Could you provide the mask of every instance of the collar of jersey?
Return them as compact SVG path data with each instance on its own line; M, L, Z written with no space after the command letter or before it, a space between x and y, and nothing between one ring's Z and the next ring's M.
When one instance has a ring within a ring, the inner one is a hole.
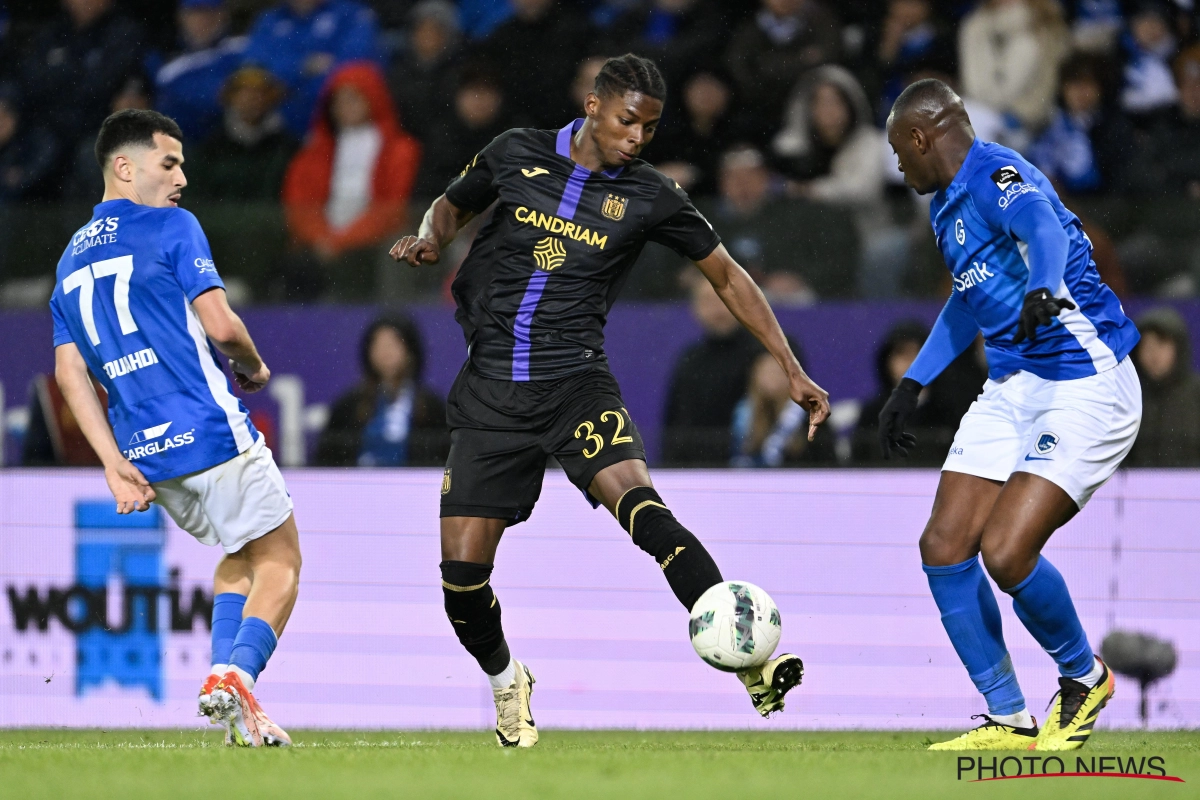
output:
M116 198L102 202L94 206L94 216L99 214L101 208L106 207L112 208L113 204L122 203L136 204L126 198Z
M965 158L963 163L951 183L950 187L960 184L965 184L970 174L973 163L977 155L982 148L984 143L981 139L975 138Z
M573 135L578 132L584 122L584 118L577 118L558 131L556 143L556 153L568 160L572 160L570 153L570 145ZM601 174L613 180L621 174L623 167L618 167L611 170L604 170Z

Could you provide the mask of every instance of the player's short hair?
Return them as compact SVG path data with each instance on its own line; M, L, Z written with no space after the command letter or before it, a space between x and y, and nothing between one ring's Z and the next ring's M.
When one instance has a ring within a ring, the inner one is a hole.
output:
M632 53L628 53L622 56L611 58L604 63L595 80L594 93L599 97L623 96L629 92L636 92L665 102L667 93L666 83L660 71L652 60L638 56Z
M906 114L915 112L925 116L934 117L948 107L961 104L961 99L948 84L935 78L926 78L914 82L904 89L894 102L890 117L899 118Z
M94 150L97 161L102 169L106 167L110 158L120 149L132 145L150 148L154 146L153 135L160 133L182 141L183 137L182 131L174 120L156 111L139 109L126 109L112 114L104 120L100 128Z

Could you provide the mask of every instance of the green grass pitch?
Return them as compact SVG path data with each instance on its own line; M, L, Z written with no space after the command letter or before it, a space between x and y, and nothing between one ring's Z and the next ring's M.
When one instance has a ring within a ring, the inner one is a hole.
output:
M1200 798L1200 732L1097 732L1079 756L1161 756L1167 774L1183 778L1187 783L1118 778L1063 778L973 783L958 779L956 755L924 752L924 742L938 735L921 732L735 732L543 731L540 745L529 751L496 748L488 732L404 731L363 732L295 731L293 749L249 750L225 748L216 732L59 730L0 731L0 797L9 798L254 798L465 798L483 800L530 798L650 798L657 800L816 798L1023 798Z

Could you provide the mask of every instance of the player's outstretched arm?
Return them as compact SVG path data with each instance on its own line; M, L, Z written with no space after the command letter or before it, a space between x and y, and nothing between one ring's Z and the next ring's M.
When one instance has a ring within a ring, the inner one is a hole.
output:
M814 439L817 427L829 417L830 409L827 393L807 376L793 353L777 320L765 297L754 281L732 257L723 245L719 245L710 255L695 263L712 285L721 299L737 320L763 344L788 375L791 398L807 411L809 416L808 440Z
M270 371L261 358L242 320L229 306L225 290L217 286L197 296L191 303L198 316L207 336L218 350L230 359L230 365L235 380L241 389L251 393L262 389L270 379Z
M404 261L415 267L420 265L437 263L440 259L440 250L455 238L459 230L475 217L475 213L455 206L444 194L433 202L425 214L416 236L406 236L397 241L389 253L397 262Z
M95 391L85 362L75 343L66 343L55 348L56 364L55 377L68 406L75 417L87 440L103 464L106 480L117 504L117 511L121 514L147 510L151 501L155 500L155 492L138 468L126 459L119 449L114 437L105 412Z

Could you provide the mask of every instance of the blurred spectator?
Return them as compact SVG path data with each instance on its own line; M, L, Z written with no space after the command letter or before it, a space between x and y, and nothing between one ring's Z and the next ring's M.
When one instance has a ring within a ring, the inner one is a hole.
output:
M1123 41L1128 55L1124 73L1125 85L1121 100L1124 109L1131 114L1144 117L1169 107L1176 102L1178 95L1169 64L1177 49L1177 43L1171 28L1170 12L1165 3L1154 0L1143 0L1130 15L1128 31Z
M631 51L655 61L670 86L675 86L688 74L711 60L711 54L718 51L726 36L722 11L714 0L647 0L641 3L631 3L626 0L616 0L605 5L616 13L608 15L602 39L607 50L621 53Z
M956 74L957 68L952 32L936 18L932 0L889 0L876 53L876 62L883 82L878 118L881 124L885 121L893 103L915 73L930 70Z
M1054 112L1049 126L1034 143L1030 151L1030 159L1064 192L1077 195L1107 191L1121 187L1124 169L1133 156L1136 144L1134 128L1111 100L1111 92L1106 91L1099 62L1093 56L1079 54L1065 62L1060 73L1060 105Z
M278 200L286 172L299 144L286 129L278 107L283 95L283 87L269 72L257 67L243 67L228 79L221 93L224 115L222 123L197 146L190 159L198 168L189 172L188 195L195 197L232 201L274 202Z
M750 124L761 141L765 141L778 125L778 113L801 75L810 68L837 59L840 53L840 28L836 18L817 0L762 0L762 8L752 20L748 20L736 30L726 54L726 62L734 78Z
M673 178L689 194L708 197L716 192L720 156L733 144L735 125L732 110L732 92L728 81L718 73L705 69L690 76L684 84L682 94L684 113L682 117L667 120L660 126L651 154L661 153L670 159L656 164L656 168Z
M1037 131L1049 120L1057 87L1058 66L1067 53L1068 35L1057 0L986 0L979 7L964 18L960 26L958 40L960 69L965 93L1001 112L1014 115L1028 130Z
M450 115L455 83L453 66L459 52L461 35L456 8L447 0L424 0L413 7L407 49L393 63L388 74L389 87L407 129L424 143L432 144L433 133Z
M757 354L763 351L761 344L733 317L707 280L694 270L688 273L693 316L702 328L703 338L683 351L672 369L663 424L663 463L675 466L722 466L728 463L730 452L730 426L734 410L745 392L752 364Z
M595 80L607 58L603 56L589 56L581 61L577 68L574 79L570 87L570 93L571 107L574 113L581 113L588 94L594 90Z
M228 17L223 0L181 0L176 16L184 51L155 72L156 109L176 120L186 136L197 142L207 137L221 118L220 94L225 81L240 65L247 42L246 37L228 37Z
M1148 141L1139 150L1135 164L1130 169L1131 177L1141 193L1181 196L1200 199L1200 45L1192 45L1181 53L1175 63L1175 76L1179 92L1178 107L1163 115L1151 130Z
M320 466L394 467L412 465L442 465L449 450L449 437L442 400L421 383L424 353L419 332L410 320L400 317L385 317L375 321L365 332L360 345L361 383L334 402L327 424L318 441L315 463Z
M347 62L376 58L377 28L374 14L370 9L352 0L286 0L260 16L250 32L250 40L245 53L245 62L267 68L288 87L288 94L281 111L289 130L298 137L302 136L313 122L312 115L322 87L335 68Z
M1132 354L1142 385L1143 409L1141 427L1133 447L1123 465L1132 467L1200 467L1200 379L1192 365L1192 349L1187 325L1178 312L1170 308L1159 308L1142 314L1136 321L1142 338Z
M380 69L368 61L343 66L334 73L320 96L312 130L288 169L282 192L289 228L301 252L287 261L285 295L297 299L310 299L328 291L338 300L367 299L375 286L376 247L400 229L419 165L420 145L399 125Z
M802 201L775 197L772 191L772 178L761 152L747 145L729 150L722 158L719 178L720 196L715 201L701 202L700 207L731 253L775 299L794 304L809 304L819 296L844 296L852 293L856 278L858 243L853 221L848 211L840 216L844 226L840 229L818 214L818 209ZM814 245L829 245L819 254L813 251ZM819 256L833 256L834 261Z
M774 139L774 149L785 168L790 195L824 203L840 204L852 210L864 250L858 276L860 290L868 296L892 297L897 293L906 264L908 232L892 223L884 205L885 159L891 154L883 133L871 123L872 113L865 94L855 77L842 67L829 65L817 68L802 79L787 107L784 127Z
M769 353L762 353L754 359L745 395L735 408L731 430L733 455L730 464L735 467L779 467L835 463L835 435L828 425L819 428L813 442L808 442L808 417L806 412L790 398L787 375Z
M513 114L527 120L532 127L559 128L579 110L567 107L566 83L574 72L580 55L586 52L590 41L586 20L567 5L553 0L512 0L514 16L496 28L484 43L482 49L483 60L492 65L503 84L505 97Z
M981 363L979 351L974 345L960 355L941 375L922 391L918 407L908 425L908 430L916 435L918 442L907 458L894 458L884 463L878 437L878 416L894 389L917 356L929 333L928 327L917 321L902 321L893 327L876 353L876 370L879 383L879 393L862 407L852 442L852 458L856 463L898 466L938 466L943 462L962 417L979 394L986 379L986 370Z
M26 126L22 118L16 87L10 83L2 83L0 87L0 204L6 205L18 201L44 197L51 188L48 184L53 177L60 155L56 137L47 130Z
M1070 3L1071 11L1071 35L1074 48L1078 51L1093 54L1109 54L1115 50L1117 38L1124 26L1121 4L1121 0L1074 0Z
M61 0L66 14L41 29L34 39L18 70L22 95L27 101L31 124L42 125L64 137L93 137L110 110L113 98L128 79L137 74L142 52L142 27L117 9L114 0ZM78 139L72 139L63 143L70 150Z
M884 149L884 136L872 123L871 108L856 78L844 68L829 65L815 69L800 82L787 105L784 127L774 139L773 148L785 165L791 194L823 201L875 207L882 198L884 163L880 155Z
M485 39L500 25L511 18L514 12L512 0L459 0L458 4L460 18L464 32L471 40Z
M465 69L453 96L452 116L436 129L423 146L421 167L417 178L414 196L431 199L443 193L452 178L459 174L475 155L497 136L508 128L503 113L505 99L501 85L488 69Z
M78 140L72 155L71 167L63 182L64 196L69 199L86 203L99 203L104 191L103 175L95 157L95 143L98 132L98 125L96 130L90 132ZM140 77L131 77L116 91L106 114L128 109L150 109L151 102L144 80Z

